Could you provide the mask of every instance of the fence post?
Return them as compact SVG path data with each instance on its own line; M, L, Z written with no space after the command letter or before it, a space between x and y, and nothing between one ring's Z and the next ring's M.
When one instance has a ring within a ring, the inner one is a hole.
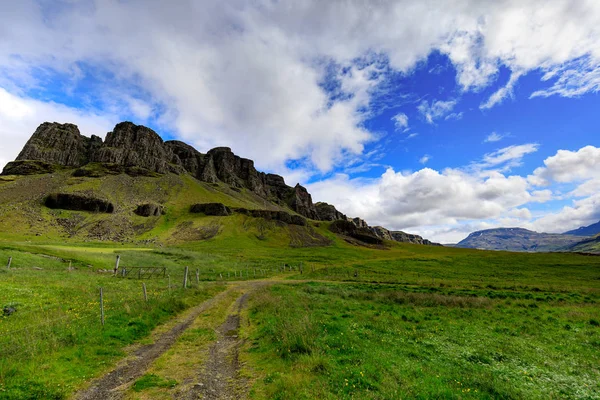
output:
M101 325L104 326L105 322L104 310L103 299L103 289L104 288L100 287L100 305L101 321Z
M199 269L197 269L196 273L196 277L197 285L199 285Z
M183 288L185 289L187 288L188 272L189 267L186 266L185 269L183 283Z
M13 257L10 257L8 258L7 269L10 269L11 268L12 258Z
M169 273L168 278L168 289L170 295L171 292L171 278Z
M116 275L119 267L120 257L120 255L117 255L116 257L116 261L114 269L114 275Z
M144 284L146 283L142 283L143 293L144 299L146 303L148 301L146 285Z

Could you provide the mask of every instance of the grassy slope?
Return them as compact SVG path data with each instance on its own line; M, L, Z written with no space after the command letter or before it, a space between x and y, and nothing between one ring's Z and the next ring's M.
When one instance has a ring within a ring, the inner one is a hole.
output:
M249 376L255 377L252 392L256 398L288 398L292 390L308 398L481 397L527 398L559 397L590 398L598 380L599 328L590 321L599 321L600 258L570 254L520 254L390 243L387 251L352 246L329 232L326 223L315 224L308 229L282 226L242 216L210 217L188 214L189 204L216 200L235 207L264 208L265 204L251 194L202 184L189 177L133 178L122 176L93 179L74 178L62 173L0 183L0 263L13 256L13 271L0 270L0 306L17 303L18 313L0 320L0 350L0 398L24 398L28 390L33 398L62 398L119 357L123 346L147 336L150 329L183 309L223 289L214 281L239 279L239 272L245 271L244 279L254 278L254 268L292 280L320 280L326 283L274 287L252 300L249 317L252 324L245 333L250 340L247 358ZM152 305L142 304L140 281L115 279L95 271L112 268L116 254L122 255L122 266L166 266L174 284L181 281L184 265L199 269L204 291L166 294L168 278L147 281ZM115 216L48 210L40 206L43 192L93 190L117 204ZM93 225L105 220L121 223L130 243L87 241ZM133 216L129 197L136 202L153 201L167 204L167 215L149 219ZM107 330L98 330L97 299L98 285L107 288ZM188 240L197 230L217 225L219 234L208 240ZM56 218L76 218L78 232L70 238ZM153 369L166 383L175 378L164 365ZM283 264L304 267L302 275L297 270L280 274L275 270ZM322 244L324 238L332 241L329 246L293 247L297 243L310 244ZM8 333L32 327L26 335ZM70 259L76 271L66 271Z
M600 332L597 294L587 301L584 297L550 292L540 293L514 291L491 294L486 290L475 290L468 296L451 288L423 288L321 283L304 283L296 286L276 285L253 298L249 312L251 324L245 333L249 338L245 360L250 367L247 375L256 377L250 397L261 399L352 399L428 399L433 398L456 399L501 399L597 398L600 391Z

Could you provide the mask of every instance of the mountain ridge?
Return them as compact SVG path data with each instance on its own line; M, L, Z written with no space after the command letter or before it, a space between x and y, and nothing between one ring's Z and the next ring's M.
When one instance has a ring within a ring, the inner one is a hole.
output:
M581 241L586 239L582 236L555 233L541 233L518 227L510 228L496 228L472 232L469 236L458 243L456 247L483 249L490 250L523 251L527 252L544 251L568 251L570 247L577 245Z
M239 192L245 189L264 201L290 210L310 220L321 221L348 220L358 228L367 230L377 239L432 245L427 239L400 231L391 231L382 227L371 227L361 218L349 218L332 205L322 202L313 203L312 196L302 185L288 186L282 176L258 171L254 166L254 161L235 155L229 147L218 147L202 153L186 143L174 140L164 142L159 134L147 127L126 121L117 124L104 140L94 134L89 137L82 135L77 126L69 123L45 122L40 125L29 139L16 159L5 166L2 175L29 175L50 174L63 169L73 169L72 177L100 178L109 175L126 174L132 176L156 177L170 174L191 176L198 181L216 185L226 184L227 190Z
M587 226L583 226L576 229L570 231L564 232L564 234L580 236L595 236L599 234L600 234L600 221L598 222Z

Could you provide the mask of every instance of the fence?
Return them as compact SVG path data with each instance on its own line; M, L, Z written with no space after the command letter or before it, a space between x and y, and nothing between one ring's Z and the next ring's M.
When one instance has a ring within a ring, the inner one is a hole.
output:
M104 283L99 286L91 284L77 292L66 296L57 301L26 307L17 306L17 311L9 316L3 316L3 308L0 308L0 360L17 355L21 357L32 357L49 352L74 340L83 331L100 331L115 318L124 318L130 320L141 317L157 308L184 298L186 289L198 288L202 283L262 279L291 272L304 273L304 267L302 263L294 265L283 263L276 265L232 265L233 268L197 268L133 267L119 266L120 256L113 271L99 270L107 277L99 279ZM14 263L12 257L8 261L6 267L9 273L17 274L21 271L30 271L34 268L13 268ZM0 307L14 303L0 293ZM75 271L69 267L67 271Z

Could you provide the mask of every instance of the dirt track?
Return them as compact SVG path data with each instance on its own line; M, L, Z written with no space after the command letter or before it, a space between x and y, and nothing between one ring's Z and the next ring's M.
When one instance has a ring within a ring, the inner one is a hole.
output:
M186 393L182 393L178 398L185 399L238 399L244 397L244 385L239 379L238 351L242 342L238 335L238 331L240 324L240 312L245 305L248 293L260 287L270 283L262 281L253 281L241 284L244 293L236 300L234 310L217 330L217 341L210 347L209 356L203 370L199 371L198 380ZM235 284L227 290L195 307L189 312L172 328L158 337L153 344L141 346L123 360L111 371L95 380L89 387L75 394L73 398L77 400L112 400L121 399L128 388L140 377L145 374L151 364L155 360L171 347L185 330L189 328L193 321L219 301L235 288Z

